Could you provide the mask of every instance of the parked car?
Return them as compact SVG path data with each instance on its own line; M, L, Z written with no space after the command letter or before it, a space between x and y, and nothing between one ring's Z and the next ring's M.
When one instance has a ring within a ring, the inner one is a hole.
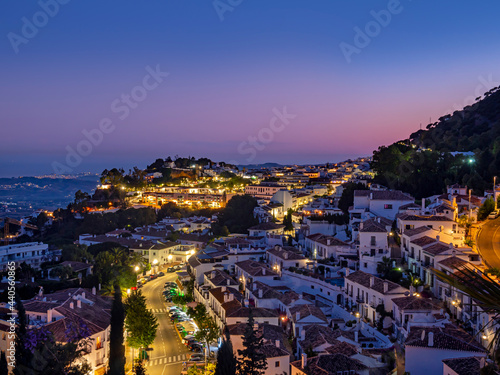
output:
M201 354L195 353L196 354L192 354L189 360L189 361L198 362L204 362L205 360L205 356Z
M492 211L488 216L488 219L496 219L499 215L499 211L497 210Z
M165 276L164 271L163 273L162 271L158 273L158 277L160 277Z
M188 346L188 349L193 352L198 353L202 353L204 352L204 348L201 344L197 343L193 343L193 344Z
M168 267L170 268L167 268L167 273L171 273L175 271L176 270L172 267Z
M194 340L195 339L193 335L186 335L182 340L185 345L187 345L187 344L190 340Z

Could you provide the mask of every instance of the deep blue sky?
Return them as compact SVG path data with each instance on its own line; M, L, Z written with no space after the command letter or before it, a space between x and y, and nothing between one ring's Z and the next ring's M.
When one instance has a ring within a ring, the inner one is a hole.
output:
M346 1L244 0L220 20L211 0L115 1L69 1L25 44L19 44L17 54L9 40L9 32L22 36L23 16L31 21L42 8L39 3L4 0L0 6L0 48L1 66L0 117L3 141L0 150L0 176L51 173L54 161L66 166L67 147L74 149L84 138L82 131L97 128L102 118L112 119L114 128L89 154L76 161L74 171L99 171L106 167L142 167L157 157L195 155L245 164L268 161L306 163L333 161L356 155L368 155L379 146L406 137L413 131L451 110L463 107L468 99L500 83L500 32L498 28L499 3L494 1L477 3L457 1L401 1L389 23L347 62L339 46L343 42L354 46L355 26L363 30L374 19L371 13L387 9L393 1ZM111 103L141 84L148 66L158 66L169 74L123 121L111 109ZM295 117L283 125L278 121L274 132L267 130L277 111L284 109ZM256 148L244 142L259 134L270 142Z

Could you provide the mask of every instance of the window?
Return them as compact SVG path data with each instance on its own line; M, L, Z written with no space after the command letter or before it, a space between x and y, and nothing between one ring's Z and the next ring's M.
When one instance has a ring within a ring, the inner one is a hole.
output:
M96 350L99 349L103 348L102 347L101 337L99 335L96 340Z
M364 268L367 268L367 263L365 261L364 266Z
M311 289L314 289L315 288L314 285L311 285Z
M276 361L275 363L275 367L280 367L280 361Z
M384 207L384 209L392 209L393 208L392 204L385 204Z

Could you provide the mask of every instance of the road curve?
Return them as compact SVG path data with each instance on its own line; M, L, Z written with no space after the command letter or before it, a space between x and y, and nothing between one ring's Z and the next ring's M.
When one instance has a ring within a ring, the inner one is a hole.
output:
M486 264L490 267L495 267L500 268L500 217L493 220L487 220L482 226L477 238L477 245L479 252Z

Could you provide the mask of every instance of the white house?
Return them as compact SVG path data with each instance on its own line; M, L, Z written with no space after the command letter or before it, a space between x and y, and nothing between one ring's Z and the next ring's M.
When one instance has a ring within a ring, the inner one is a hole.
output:
M418 375L441 374L443 370L443 365L442 361L455 358L478 357L486 357L486 350L471 336L464 331L452 325L448 325L444 328L438 327L413 327L405 343L405 370L412 375Z
M266 251L266 255L268 264L274 271L279 272L283 269L287 269L291 267L300 268L305 268L308 260L300 251L299 249L287 247L285 248L281 246L275 246L267 250Z
M374 275L378 274L377 269L377 264L382 261L384 257L390 258L391 256L389 248L388 237L390 233L392 223L388 220L384 218L378 217L379 218L370 219L360 223L358 241L359 239L359 248L360 260L359 269L363 271Z

